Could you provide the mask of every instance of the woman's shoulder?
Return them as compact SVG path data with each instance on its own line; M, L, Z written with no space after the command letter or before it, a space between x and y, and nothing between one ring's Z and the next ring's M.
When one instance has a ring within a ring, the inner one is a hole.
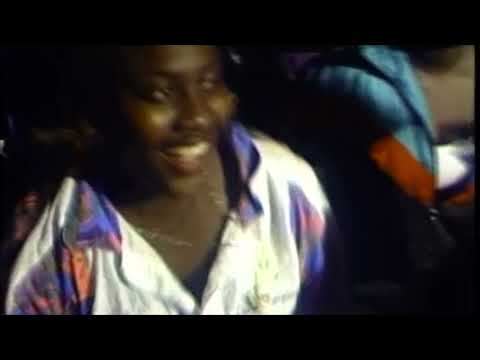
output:
M259 152L261 160L261 166L264 172L268 174L269 179L274 183L283 185L290 189L300 190L303 194L314 202L323 207L328 203L326 196L323 189L313 168L307 161L297 154L285 144L273 139L267 135L257 131L252 131L252 138Z
M262 132L255 130L251 132L252 139L259 152L262 161L265 165L272 166L276 168L289 169L293 171L299 171L302 173L309 172L307 173L313 172L312 168L303 158L298 155L286 144L274 139L268 135Z

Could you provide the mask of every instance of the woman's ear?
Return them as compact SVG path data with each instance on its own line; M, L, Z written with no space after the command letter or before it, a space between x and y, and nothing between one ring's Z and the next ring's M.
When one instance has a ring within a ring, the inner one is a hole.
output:
M232 91L230 91L229 99L229 112L226 116L226 120L230 120L234 118L238 115L239 111L239 107L240 101L238 96Z
M93 150L100 141L100 133L86 120L78 120L76 126L71 128L66 128L44 129L35 128L31 130L31 140L35 148L39 150L38 155L51 156L59 159L67 169L82 168L84 163L92 153Z

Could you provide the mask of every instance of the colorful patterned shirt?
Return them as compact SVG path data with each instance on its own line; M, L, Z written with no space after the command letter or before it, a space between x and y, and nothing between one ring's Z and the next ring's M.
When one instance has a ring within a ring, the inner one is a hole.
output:
M87 182L66 178L54 201L48 204L27 239L13 269L6 301L6 313L11 314L71 314L75 315L106 314L124 315L167 314L187 315L214 314L238 315L245 314L293 314L297 309L297 304L303 303L302 294L304 289L320 291L325 267L324 242L329 205L312 169L287 148L260 134L253 136L235 122L228 133L240 166L242 190L238 207L231 211L214 264L211 269L201 302L197 302L181 282L167 267L161 257L114 208L105 195L90 186Z

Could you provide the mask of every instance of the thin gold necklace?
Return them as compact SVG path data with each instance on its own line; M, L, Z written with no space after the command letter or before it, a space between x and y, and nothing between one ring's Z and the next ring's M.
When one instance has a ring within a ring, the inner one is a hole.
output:
M153 228L148 229L144 227L134 226L134 228L138 234L147 240L152 243L159 244L167 244L175 247L190 248L194 246L192 242L178 241L173 237L169 235L162 233L161 229ZM212 203L221 213L228 212L228 206L224 199L222 195L211 186L208 180L205 171L202 175L204 179L205 184L207 191L207 197ZM227 214L223 215L226 219Z

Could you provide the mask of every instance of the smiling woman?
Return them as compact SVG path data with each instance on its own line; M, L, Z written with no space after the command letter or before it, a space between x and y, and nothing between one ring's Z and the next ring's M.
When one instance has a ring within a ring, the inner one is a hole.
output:
M289 314L296 312L322 311L319 300L323 295L323 278L328 262L325 257L325 242L329 225L329 205L311 168L287 148L262 135L253 135L234 120L237 98L226 84L222 57L218 48L208 45L160 45L135 47L116 47L76 50L63 69L60 125L64 128L59 131L37 131L34 140L43 144L69 138L77 155L55 174L61 181L54 187L53 196L45 198L41 215L26 240L12 272L7 296L6 311L10 314ZM42 204L40 200L20 203L31 208ZM29 198L41 198L43 194L33 191Z

